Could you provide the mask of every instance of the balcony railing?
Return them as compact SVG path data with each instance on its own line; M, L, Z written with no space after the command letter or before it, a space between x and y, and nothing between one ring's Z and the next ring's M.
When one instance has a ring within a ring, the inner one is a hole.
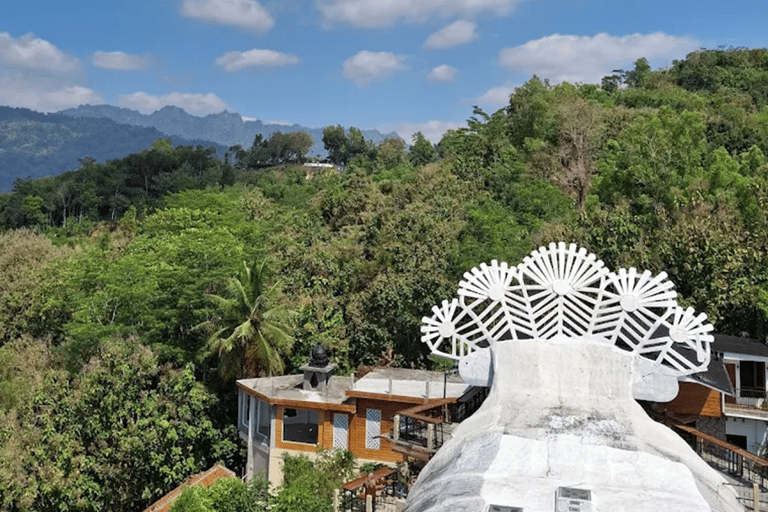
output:
M393 433L386 435L393 443L393 450L400 452L423 461L428 461L435 452L447 441L455 425L472 415L481 405L488 393L488 388L473 388L460 398L448 398L431 402L400 411L394 418Z
M399 481L397 470L386 467L382 467L367 475L362 476L344 484L341 489L343 493L339 504L334 509L344 512L365 512L367 508L366 503L370 497L370 511L391 509L391 505L399 499L403 499L407 493L405 484Z
M742 387L736 390L736 395L735 400L737 405L741 405L750 407L761 408L766 401L766 389L761 389L745 387Z

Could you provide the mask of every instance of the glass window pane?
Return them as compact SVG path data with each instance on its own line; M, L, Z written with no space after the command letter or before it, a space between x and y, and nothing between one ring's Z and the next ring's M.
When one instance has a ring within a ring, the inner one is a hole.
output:
M381 410L375 409L367 409L366 412L366 441L365 439L366 448L371 449L380 449L380 426L382 417Z
M283 441L297 442L311 444L317 444L318 432L318 412L311 410L294 409L286 408L283 414Z
M249 425L249 416L250 396L242 391L241 393L241 422L242 426L247 428Z
M265 437L269 440L270 434L270 425L271 417L269 404L262 401L258 401L258 408L259 406L258 415L258 427L257 432Z

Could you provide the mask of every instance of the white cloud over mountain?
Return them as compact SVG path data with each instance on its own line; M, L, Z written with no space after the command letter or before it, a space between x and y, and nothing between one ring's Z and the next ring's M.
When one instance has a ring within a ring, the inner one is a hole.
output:
M151 95L145 92L137 92L127 95L120 95L117 102L123 107L137 110L143 113L150 113L160 109L165 106L172 105L183 109L192 114L203 115L220 112L226 109L226 103L213 93L200 94L175 92L160 96Z
M100 103L104 100L99 93L78 83L81 78L82 65L79 59L64 52L48 41L37 37L30 33L15 38L6 32L0 32L0 104L27 108L44 112L50 112L77 106L84 103Z
M404 56L388 52L374 52L363 50L343 62L342 68L344 77L360 86L365 86L375 82L379 82L384 81L394 74L407 69L406 60Z
M519 4L526 0L338 0L318 0L316 4L327 24L347 24L358 27L368 27L372 28L389 27L401 21L412 22L423 22L433 17L448 18L458 16L466 17L482 13L489 13L501 16L507 15Z
M239 28L261 32L266 32L274 26L274 20L268 11L258 2L254 0L183 0L181 4L181 14L187 17L200 19L217 24L234 26Z
M407 144L411 144L413 135L419 131L429 140L433 143L438 143L447 130L456 129L462 127L465 123L431 120L424 123L418 123L402 122L395 125L385 125L377 128L383 133L395 131L405 140Z
M0 32L0 65L23 69L50 71L54 73L75 73L80 67L79 60L63 52L49 42L36 37L30 33L14 39L8 32Z
M136 71L146 69L150 64L152 60L152 56L144 55L130 54L119 51L108 52L98 51L91 56L91 63L95 66L104 69L122 71Z
M428 76L430 82L437 83L441 83L452 82L457 77L458 73L458 69L452 66L448 65L441 65L436 67L431 70Z
M293 65L299 63L299 58L294 55L267 49L254 49L243 52L236 51L228 52L215 60L216 64L223 67L228 72L232 72L240 70L247 67L279 67Z
M498 62L502 65L520 72L537 75L542 79L547 78L556 83L563 81L589 83L599 83L602 77L610 74L613 69L631 66L637 59L644 57L649 60L661 58L678 58L700 47L700 42L688 37L674 36L659 32L646 35L638 34L623 36L613 36L606 33L601 33L594 36L580 36L556 34L530 41L517 47L505 48L499 51Z
M82 104L100 104L104 102L103 97L98 93L89 88L77 85L65 84L55 81L42 81L19 74L3 74L0 78L0 105L11 105L17 107L22 107L43 112L52 112L68 108L76 107Z
M477 25L475 22L463 20L457 20L429 36L424 43L424 47L432 50L452 48L458 46L466 44L475 40L479 37L477 30Z

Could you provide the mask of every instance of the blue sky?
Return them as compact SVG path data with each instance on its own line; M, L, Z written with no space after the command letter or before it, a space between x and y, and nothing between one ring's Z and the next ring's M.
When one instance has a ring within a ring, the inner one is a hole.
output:
M201 116L227 109L248 118L318 127L334 124L397 132L407 140L419 129L435 142L446 129L463 125L477 104L490 113L505 105L510 92L536 74L555 83L561 81L597 83L614 68L630 69L637 58L646 56L654 69L666 66L696 49L724 46L768 47L768 0L736 0L732 2L673 0L88 0L8 0L0 17L0 104L49 112L84 104L110 104L150 113L169 103Z

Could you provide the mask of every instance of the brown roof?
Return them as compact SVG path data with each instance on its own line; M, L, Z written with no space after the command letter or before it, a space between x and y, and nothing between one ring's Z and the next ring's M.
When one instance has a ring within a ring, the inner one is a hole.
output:
M216 463L212 468L191 477L174 490L167 494L143 511L146 512L168 512L186 487L197 486L201 486L208 488L212 486L214 482L221 478L230 478L236 476L234 472Z

